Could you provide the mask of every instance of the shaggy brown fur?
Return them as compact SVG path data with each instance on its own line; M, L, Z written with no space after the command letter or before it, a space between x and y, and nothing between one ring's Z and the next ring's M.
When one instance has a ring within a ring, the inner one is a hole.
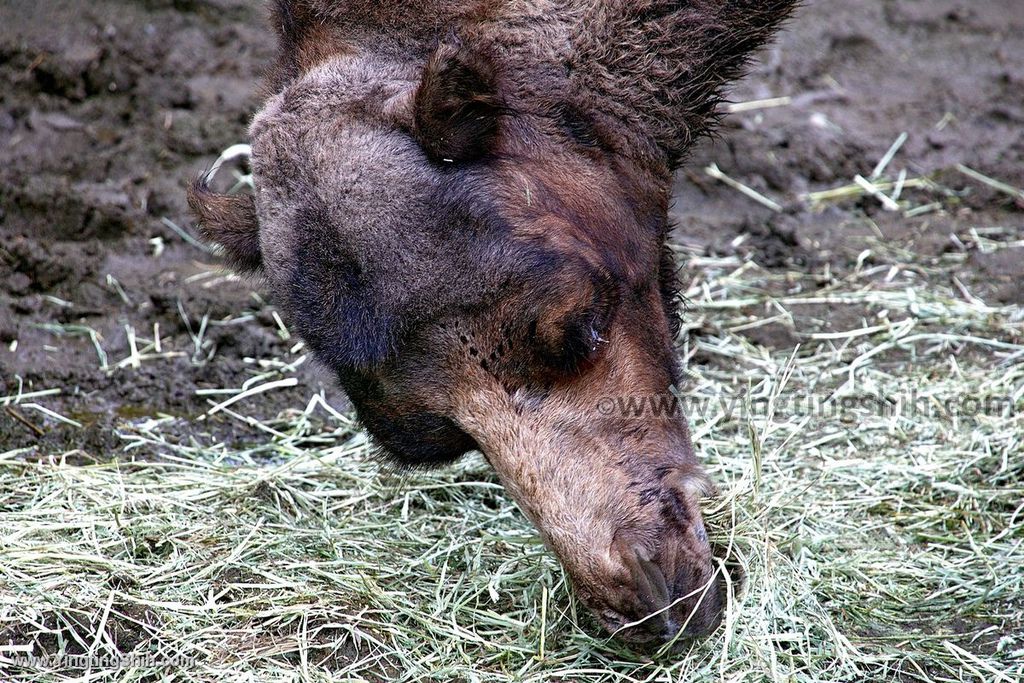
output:
M685 421L674 416L601 414L610 397L666 395L678 379L673 346L673 286L664 247L672 172L692 142L714 122L719 92L792 9L793 0L435 0L421 3L311 0L276 0L273 14L282 49L268 80L272 94L251 127L255 199L214 195L199 184L189 198L208 238L220 244L235 267L264 274L280 307L320 359L334 370L378 444L399 463L434 466L479 448L572 576L578 594L608 628L634 643L705 633L717 624L723 599L699 511L699 498L711 489L695 460Z

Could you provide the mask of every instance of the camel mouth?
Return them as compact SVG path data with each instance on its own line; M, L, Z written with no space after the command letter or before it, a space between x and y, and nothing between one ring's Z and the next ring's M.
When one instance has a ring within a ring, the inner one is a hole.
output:
M659 564L637 555L630 568L634 587L627 590L634 599L630 601L634 606L631 615L608 609L602 610L596 615L604 628L616 639L635 645L662 645L667 643L692 641L710 635L721 623L725 605L725 581L715 571L706 581L689 589L673 587L679 585L678 580L669 582Z
M732 577L725 562L721 562L708 540L704 524L691 496L685 513L686 523L681 525L680 508L673 508L671 517L664 517L651 527L622 529L614 535L603 573L591 576L586 584L580 583L577 593L613 638L634 645L659 645L695 640L713 633L721 623L726 606ZM668 524L670 519L675 519L675 527Z

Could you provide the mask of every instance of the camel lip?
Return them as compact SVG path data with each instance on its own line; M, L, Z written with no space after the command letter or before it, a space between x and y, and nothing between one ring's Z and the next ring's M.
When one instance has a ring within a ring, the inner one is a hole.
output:
M725 582L719 574L713 571L709 577L698 585L690 585L678 580L674 582L667 580L663 568L641 549L631 553L625 562L629 575L628 583L621 584L622 595L617 603L626 607L599 610L590 605L591 610L612 637L634 645L677 643L692 641L710 635L721 624L725 606ZM687 576L684 569L679 576Z

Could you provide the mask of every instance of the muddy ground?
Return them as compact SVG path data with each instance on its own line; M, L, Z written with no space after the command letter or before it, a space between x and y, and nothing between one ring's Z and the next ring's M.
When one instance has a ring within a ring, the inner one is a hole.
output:
M247 122L258 105L260 73L271 57L272 41L259 3L252 0L5 0L0 8L0 395L60 389L0 412L0 452L20 447L47 455L76 449L98 458L120 447L119 429L150 416L173 415L179 438L202 442L260 440L257 429L227 418L195 422L213 400L201 390L237 387L261 369L252 360L284 356L297 342L285 335L256 285L211 272L217 258L190 243L166 221L191 231L182 188L227 146L244 140ZM1024 204L954 170L961 163L1019 188L1024 186L1024 17L1019 0L922 0L915 2L812 0L732 96L735 102L789 96L789 104L739 113L729 118L719 139L701 144L678 183L677 240L697 254L748 254L761 266L781 272L843 274L860 264L912 263L922 276L994 304L1023 303L1024 255L1020 248L985 253L971 228L997 228L983 234L996 241L1021 240ZM871 197L812 207L803 193L849 184L856 173L867 175L901 132L909 134L892 167L935 179L949 192L918 191L920 206L939 200L936 209L912 218L887 212ZM812 330L856 328L864 310L816 310L790 324L752 328L750 341L783 352ZM263 419L304 403L322 382L333 402L344 402L308 362L299 385L248 400L246 413ZM782 203L778 214L709 178L702 169L713 162L732 177ZM135 349L161 342L136 368L129 361ZM34 402L77 423L71 425L24 403Z

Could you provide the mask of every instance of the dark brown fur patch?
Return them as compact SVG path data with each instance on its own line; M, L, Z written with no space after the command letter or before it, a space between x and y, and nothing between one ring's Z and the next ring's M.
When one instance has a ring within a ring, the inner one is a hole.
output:
M501 110L495 66L489 59L464 47L442 45L437 49L428 62L415 97L414 112L414 131L422 147L434 160L451 161L468 161L479 157L488 151L497 135Z
M253 195L227 195L212 192L201 178L196 178L190 186L187 196L189 207L197 219L203 238L222 247L227 261L234 268L242 272L251 273L259 271L262 265L259 237L259 225Z

